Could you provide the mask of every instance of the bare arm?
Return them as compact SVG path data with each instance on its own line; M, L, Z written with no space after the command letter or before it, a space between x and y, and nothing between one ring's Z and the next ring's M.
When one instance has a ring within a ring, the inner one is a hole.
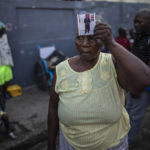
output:
M56 80L56 76L54 73L54 76L52 86L50 93L49 111L48 112L48 150L56 150L56 139L59 127L59 122L57 110L58 110L58 102L59 100L58 95L55 91L55 84Z
M103 23L99 23L101 24L96 25L95 30L95 38L97 39L101 39L104 43L106 47L110 50L116 62L116 70L118 77L118 81L122 87L129 91L133 93L136 93L144 89L149 85L150 85L150 71L149 67L142 62L142 61L132 54L127 50L123 47L121 46L117 43L115 41L112 37L111 27L108 25Z

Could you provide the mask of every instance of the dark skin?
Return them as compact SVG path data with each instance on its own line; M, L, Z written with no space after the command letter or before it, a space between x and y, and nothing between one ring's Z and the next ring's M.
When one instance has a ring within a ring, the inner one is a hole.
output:
M77 34L75 41L76 46L79 54L78 56L74 57L71 59L69 59L69 63L72 69L76 71L77 72L81 72L91 69L96 63L99 57L100 49L100 48L102 45L102 43L97 43L93 36L78 36Z
M119 28L119 32L118 30L119 34L120 39L121 38L125 38L127 36L127 32L126 29L122 28Z
M77 34L75 41L79 54L79 56L74 57L70 59L69 58L69 63L72 69L78 72L80 72L88 70L92 68L96 63L98 59L100 51L100 49L99 49L102 45L102 43L110 50L114 58L114 61L116 65L116 70L118 77L118 81L120 85L124 88L133 92L134 93L138 92L142 90L148 85L150 84L150 78L149 80L150 72L150 71L148 67L141 61L136 57L129 52L124 48L115 42L115 41L112 37L112 33L111 28L110 26L104 23L100 23L95 26L94 36L83 36L79 37ZM59 98L57 93L56 93L54 89L55 89L56 76L55 76L53 81L53 85L51 91L51 97L49 106L48 123L48 134L49 138L48 150L56 150L56 138L58 131L59 124L58 113L57 114L58 108Z
M98 38L102 40L107 48L110 50L115 60L116 72L117 72L118 80L118 81L123 88L132 92L133 93L137 93L142 90L146 88L144 87L150 84L149 75L150 75L150 71L148 67L139 59L135 56L129 52L123 47L116 43L112 37L111 27L109 25L102 23L100 24L102 25L97 25L95 28L95 38Z
M136 33L141 34L147 32L150 28L150 11L149 14L147 13L140 12L136 14L134 20L134 25L136 32Z
M48 150L56 150L56 137L58 133L59 126L58 111L57 112L58 108L58 104L59 100L58 94L55 91L55 84L56 80L56 76L54 73L54 77L52 83L52 87L50 91L50 101L49 105L48 120Z

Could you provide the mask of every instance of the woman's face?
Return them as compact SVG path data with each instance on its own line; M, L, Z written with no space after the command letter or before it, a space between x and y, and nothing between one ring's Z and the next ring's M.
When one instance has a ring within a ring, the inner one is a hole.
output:
M102 46L102 42L99 41L99 42L96 41L92 35L88 35L80 36L77 35L75 39L75 43L78 50L79 54L81 58L82 59L87 61L91 61L92 60L97 59L97 58L99 55L100 49Z

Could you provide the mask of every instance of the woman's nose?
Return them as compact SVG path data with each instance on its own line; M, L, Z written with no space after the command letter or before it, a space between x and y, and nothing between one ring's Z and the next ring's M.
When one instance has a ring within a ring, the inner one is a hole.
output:
M88 37L86 35L83 39L83 45L88 45L89 43Z

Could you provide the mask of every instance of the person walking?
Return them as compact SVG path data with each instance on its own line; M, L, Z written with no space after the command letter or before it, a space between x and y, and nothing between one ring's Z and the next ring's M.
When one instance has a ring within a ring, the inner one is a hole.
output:
M0 23L0 122L1 126L3 123L7 131L8 136L12 139L16 139L16 137L14 133L13 133L11 129L10 124L7 113L5 111L5 104L6 98L5 100L6 95L6 91L8 83L13 77L12 72L11 66L15 65L13 63L11 52L11 51L10 47L8 43L7 36L5 28L5 26L1 21Z

